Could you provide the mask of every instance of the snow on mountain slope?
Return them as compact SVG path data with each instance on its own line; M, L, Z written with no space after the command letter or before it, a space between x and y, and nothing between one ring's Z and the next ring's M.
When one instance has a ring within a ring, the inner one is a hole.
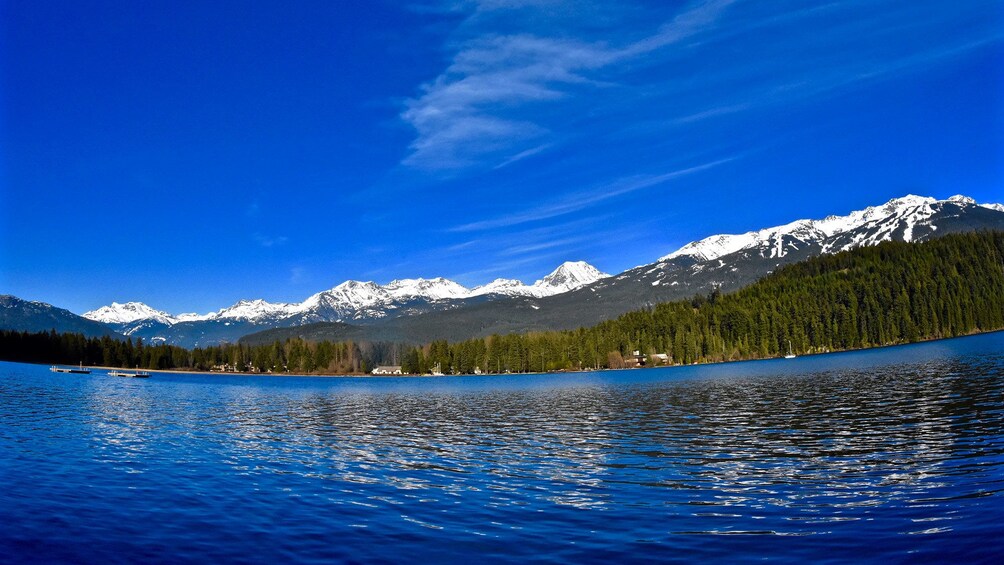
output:
M179 314L174 318L179 322L191 322L204 321L213 319L217 316L218 312L211 312L206 314L188 313Z
M575 289L607 276L587 263L579 261L565 263L531 287L517 280L500 279L472 290L448 279L440 277L429 279L397 279L385 285L352 280L346 281L330 289L315 294L300 303L273 303L262 300L242 300L229 307L203 315L191 313L174 316L137 302L122 304L115 303L84 314L91 319L126 326L122 331L132 331L136 322L149 320L169 325L185 322L242 321L258 324L272 324L292 319L296 322L335 321L346 319L381 318L409 304L457 300L486 295L545 297Z
M518 296L534 296L534 288L525 284L521 281L514 279L499 278L487 284L476 287L470 291L469 296L493 295Z
M221 310L209 319L228 319L253 321L265 318L274 318L272 317L284 318L289 316L294 313L299 305L282 303L272 303L259 299L254 300L242 300L230 307Z
M129 302L122 304L114 302L112 304L84 313L82 317L95 321L114 324L121 324L134 322L140 320L155 320L162 323L169 324L176 323L177 319L165 312L157 310L143 303L137 302Z
M453 281L439 277L432 279L405 279L395 280L383 287L392 297L400 299L415 297L422 297L436 300L466 298L470 296L471 291L465 287Z
M167 325L172 325L183 322L202 321L221 319L234 319L251 320L263 317L288 314L296 305L269 303L263 300L242 300L232 306L215 312L202 315L191 313L174 316L166 312L155 309L143 303L137 302L130 302L123 304L115 303L85 313L81 316L89 319L106 323L123 325L141 321L154 321Z
M928 197L908 195L893 199L880 206L873 206L842 216L829 216L820 220L802 219L783 225L740 234L727 234L715 235L690 243L659 259L660 262L680 257L688 257L701 262L715 259L743 250L758 250L763 257L780 258L791 252L829 239L822 252L833 253L864 245L872 245L895 238L908 242L916 240L916 228L937 229L928 221L947 204L964 206L976 204L973 199L959 195L941 201ZM999 204L986 204L982 207L1004 211L1004 207ZM854 236L849 238L835 237L855 231Z
M531 286L514 279L497 279L485 285L477 287L469 292L468 296L490 295L521 296L540 298L567 292L595 282L610 275L602 272L586 262L565 262L548 275L537 281Z
M350 280L342 283L331 289L314 294L296 307L297 312L305 322L326 321L333 321L363 317L382 317L391 300L388 292L382 287L373 282L365 282Z
M573 290L610 276L600 271L591 265L583 261L565 262L554 271L536 282L533 286L542 292L545 297Z

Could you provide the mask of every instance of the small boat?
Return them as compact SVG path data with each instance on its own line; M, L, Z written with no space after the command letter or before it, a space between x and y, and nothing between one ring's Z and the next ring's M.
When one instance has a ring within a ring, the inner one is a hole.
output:
M791 359L796 357L797 356L793 353L792 348L791 342L792 341L788 340L789 346L789 350L788 354L783 357L786 359Z
M83 368L81 361L79 368L65 367L61 367L54 365L50 367L50 372L61 373L86 374L90 374L91 370Z
M125 377L134 378L149 378L150 374L148 372L140 371L116 371L109 371L108 374L110 376Z

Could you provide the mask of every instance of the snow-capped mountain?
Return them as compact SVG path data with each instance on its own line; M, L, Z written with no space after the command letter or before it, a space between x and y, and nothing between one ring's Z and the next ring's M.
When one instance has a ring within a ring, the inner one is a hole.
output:
M346 281L330 289L315 294L300 303L272 303L261 299L240 301L229 307L205 314L183 314L175 316L138 302L116 303L85 313L83 317L109 324L124 335L142 337L156 341L177 342L180 334L188 335L204 330L209 323L230 328L225 331L218 328L214 336L257 327L295 326L317 322L350 321L369 321L463 306L465 300L479 298L488 300L517 296L540 298L567 292L608 276L586 262L565 262L533 285L526 285L520 281L500 279L486 285L469 289L455 282L441 277L430 279L397 279L383 286L373 282Z
M407 279L395 280L382 287L391 296L397 299L416 298L427 298L433 300L456 299L470 297L470 290L456 282L440 277L432 279Z
M611 275L602 272L584 261L570 262L564 263L549 274L531 285L526 285L519 280L499 278L487 284L475 288L470 291L468 296L496 295L511 296L519 296L541 298L555 295L577 289Z
M680 257L688 257L701 261L711 260L743 250L760 249L764 257L779 258L810 243L828 240L822 252L832 253L891 240L915 241L937 229L929 220L947 204L966 206L977 206L976 200L959 194L943 201L928 197L908 195L888 201L883 206L874 206L842 216L829 216L820 220L798 220L785 225L739 234L716 235L690 243L658 260L662 262ZM996 211L1004 211L1004 204L985 204L979 206ZM846 237L837 236L854 232Z
M543 291L543 296L550 296L570 291L584 286L610 276L600 271L591 265L583 261L576 262L565 262L554 271L542 279L535 282L534 287Z
M533 292L533 287L525 285L522 281L514 279L499 278L487 284L476 287L470 291L472 296L491 295L520 296L530 296Z
M221 310L214 315L205 317L204 319L222 319L243 320L252 321L270 317L284 317L295 311L298 305L294 304L278 303L271 303L261 299L254 300L242 300L230 307Z
M115 302L109 305L85 313L81 316L95 321L113 324L120 324L134 322L140 320L153 320L168 324L172 324L177 322L176 318L165 312L154 309L144 303L136 302L129 302L122 304Z

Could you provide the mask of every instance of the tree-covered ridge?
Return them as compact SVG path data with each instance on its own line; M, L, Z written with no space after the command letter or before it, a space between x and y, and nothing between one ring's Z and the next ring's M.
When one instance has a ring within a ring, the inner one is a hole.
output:
M623 358L637 350L649 356L664 352L674 364L774 357L787 353L790 342L795 353L811 353L895 344L1004 328L1004 234L997 231L946 236L920 245L892 242L810 260L782 268L749 287L728 295L695 296L692 300L660 304L649 310L635 311L587 329L516 336L497 336L453 344L435 343L408 353L406 368L414 371L437 365L466 374L477 366L483 371L528 371L623 366Z
M154 346L71 335L0 333L0 358L11 360L137 366L154 369L183 367L203 370L225 364L242 370L334 373L363 372L374 364L400 362L406 372L486 373L622 367L635 350L655 360L654 354L666 354L666 361L675 364L775 357L787 353L789 346L798 354L895 344L1004 328L1004 232L985 232L952 235L919 244L889 243L817 258L782 268L754 284L732 294L699 295L690 300L665 303L590 327L569 331L498 335L452 343L436 341L417 348L388 344L309 342L296 338L261 346L231 345L191 350L165 345Z

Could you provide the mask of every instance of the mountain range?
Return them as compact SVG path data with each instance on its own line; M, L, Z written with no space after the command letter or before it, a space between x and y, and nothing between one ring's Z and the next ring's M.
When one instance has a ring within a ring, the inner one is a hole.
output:
M190 347L236 340L244 335L265 329L279 327L296 327L319 322L342 322L367 323L449 309L503 298L518 297L542 298L570 291L609 276L586 262L565 262L548 275L531 285L510 279L498 279L488 284L470 289L446 278L394 280L386 285L350 280L311 296L299 303L272 303L261 299L240 301L232 306L206 314L187 314L173 315L138 302L114 303L83 314L84 318L108 325L120 334L143 338L148 341L172 343Z
M726 292L746 286L782 265L816 256L889 241L921 241L949 233L982 229L1004 230L1004 204L979 204L964 195L942 200L910 195L842 216L799 220L780 226L739 234L714 235L688 244L649 263L611 277L585 262L566 262L532 285L504 278L470 289L445 278L395 280L385 285L350 280L295 303L271 303L261 299L245 300L211 314L170 314L138 302L116 303L85 313L71 324L65 315L37 319L43 303L14 303L14 296L0 302L0 327L21 330L30 319L33 328L81 331L65 329L88 321L87 332L103 327L109 332L190 347L245 340L256 343L300 335L309 339L342 339L426 342L435 339L456 340L495 333L574 328L612 318L628 311L717 289ZM35 314L27 313L24 304L31 304Z

